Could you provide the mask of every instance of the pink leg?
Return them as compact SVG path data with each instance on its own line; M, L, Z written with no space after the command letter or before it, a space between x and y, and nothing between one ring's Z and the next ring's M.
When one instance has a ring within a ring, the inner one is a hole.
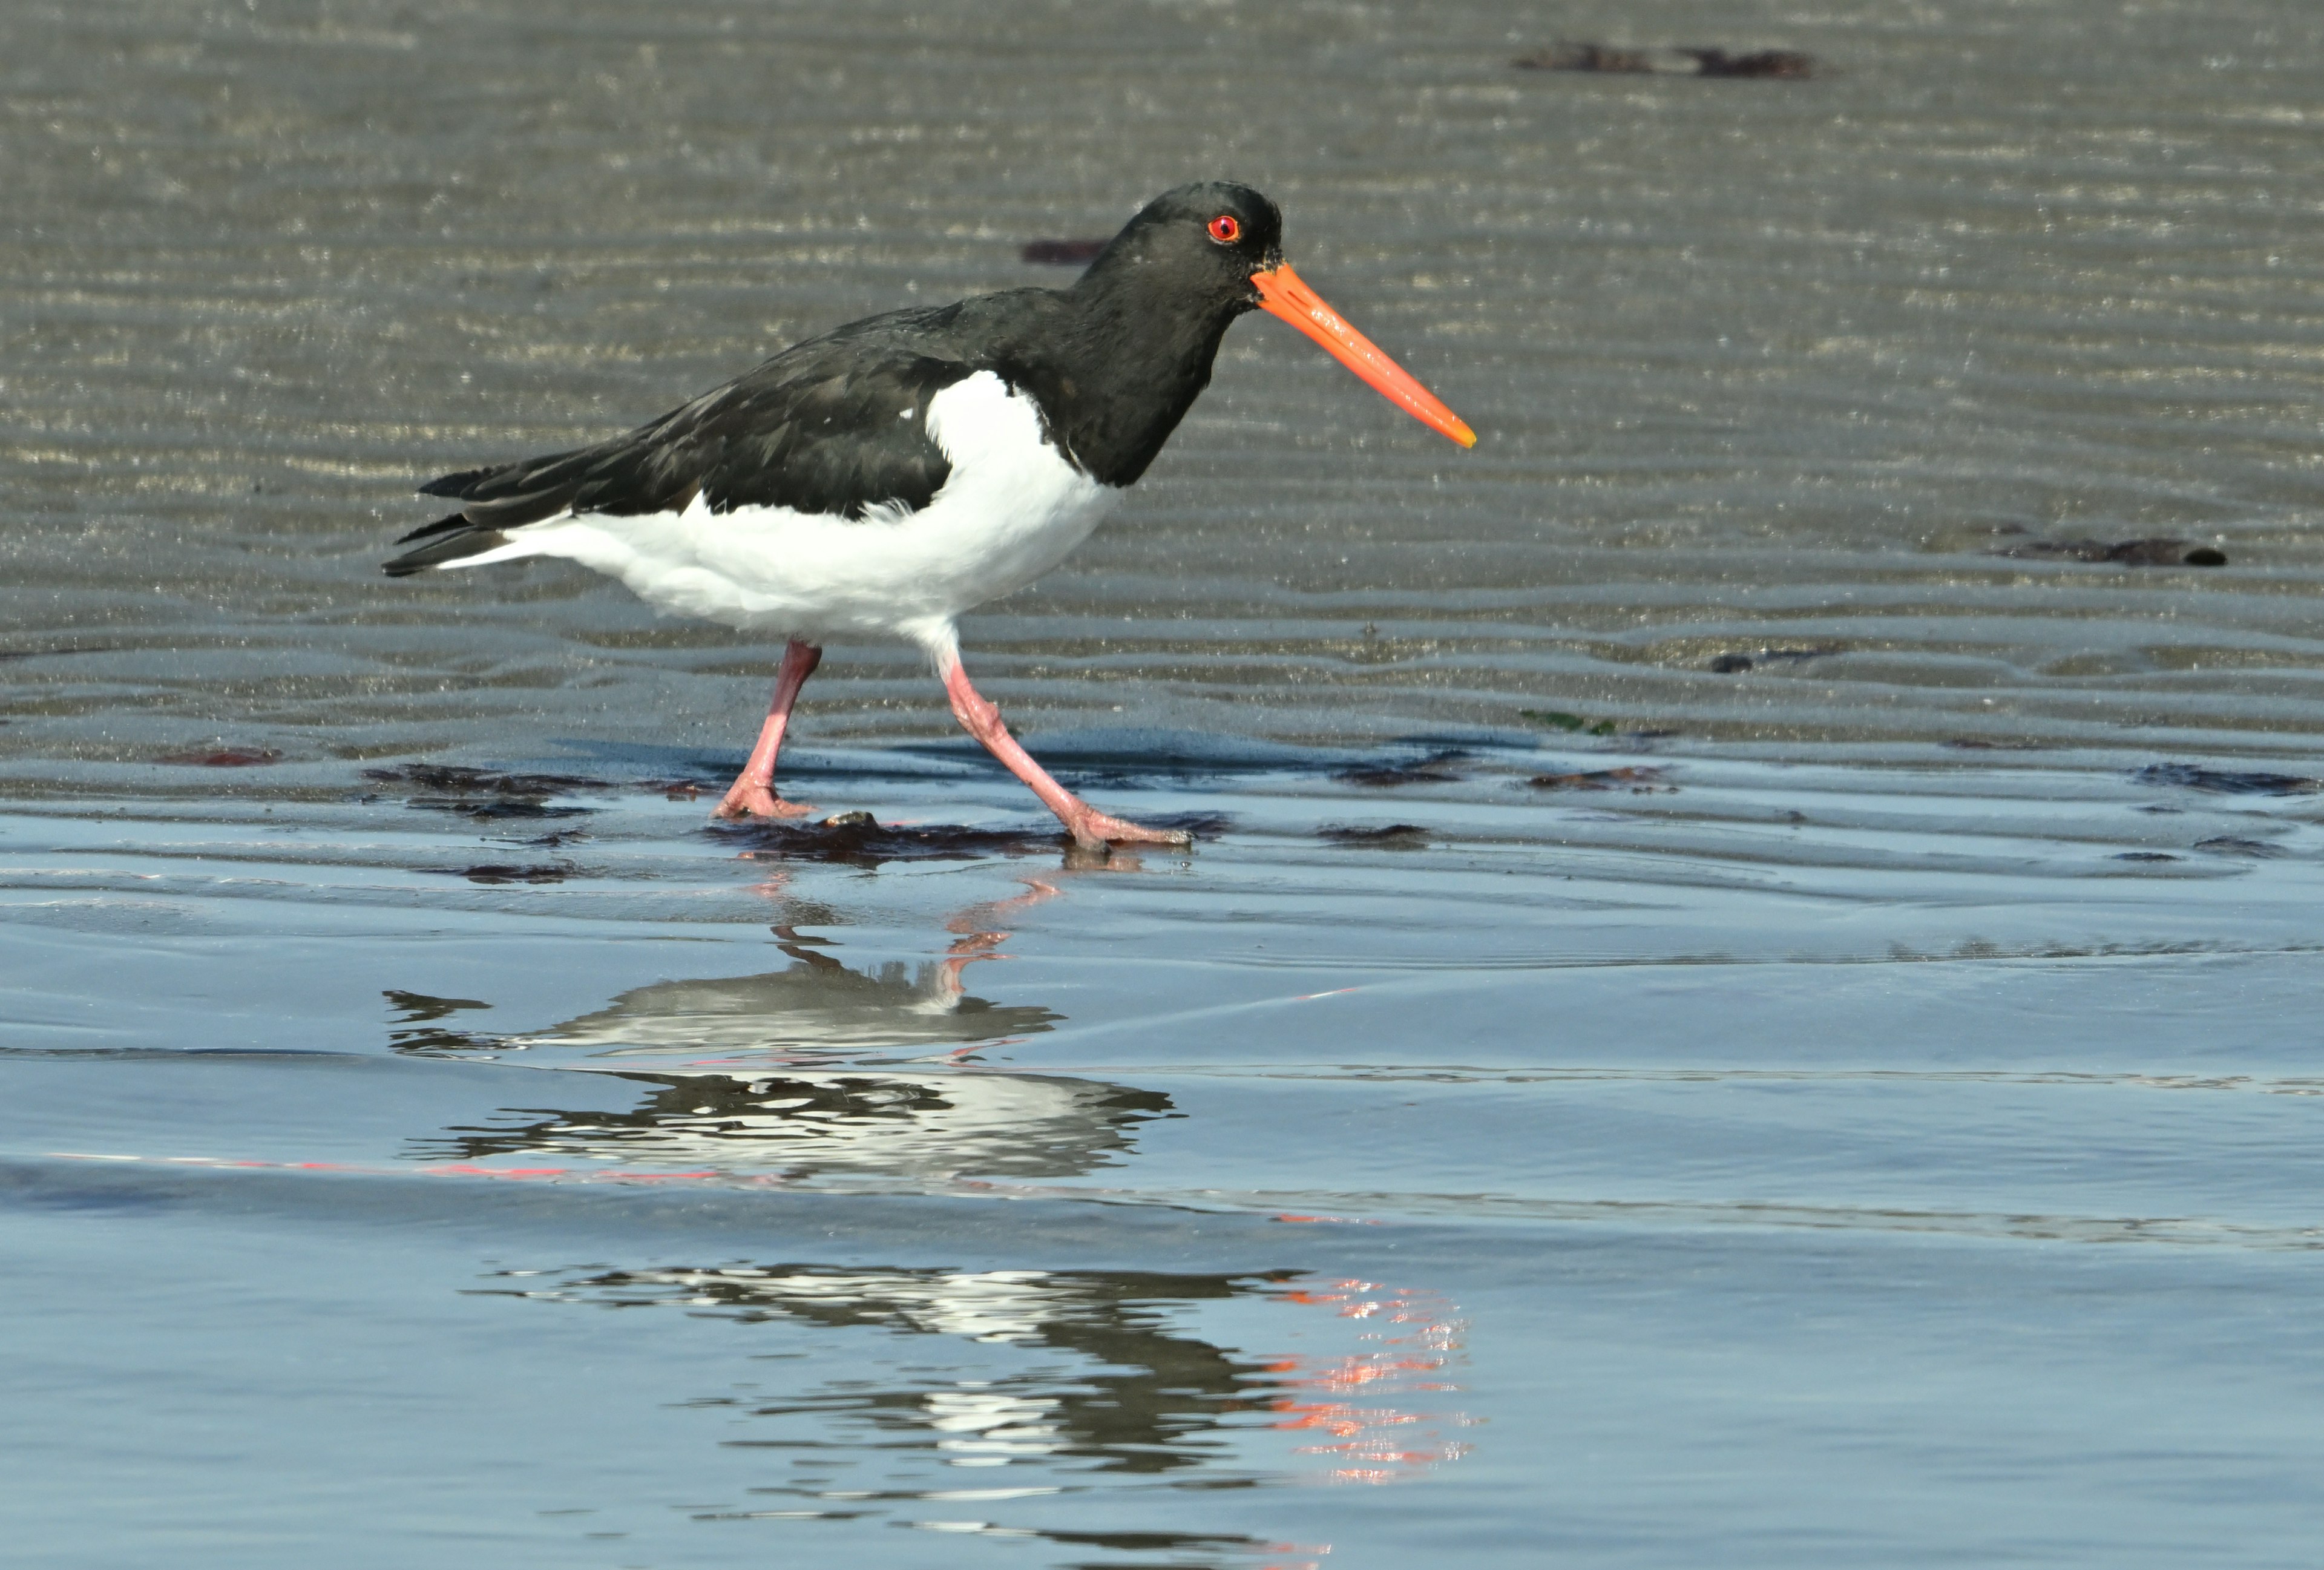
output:
M788 642L778 675L767 718L752 753L715 814L719 817L796 817L812 810L809 805L781 800L772 791L773 777L789 713L802 688L819 664L822 650L795 638Z
M1057 816L1076 844L1087 849L1102 850L1111 844L1189 845L1193 836L1185 832L1149 829L1096 811L1065 790L1032 759L1005 728L997 707L974 691L956 654L945 657L941 670L953 709L963 726L1022 781Z

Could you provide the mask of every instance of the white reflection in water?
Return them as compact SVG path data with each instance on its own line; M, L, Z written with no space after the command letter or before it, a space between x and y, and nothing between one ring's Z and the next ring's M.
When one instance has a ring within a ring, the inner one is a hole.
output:
M1152 1486L1204 1492L1304 1483L1375 1485L1411 1481L1468 1454L1463 1415L1444 1409L1464 1355L1466 1323L1441 1294L1359 1279L1325 1279L1284 1271L1248 1276L1026 1270L887 1269L738 1263L706 1267L500 1272L489 1291L527 1299L627 1308L669 1307L754 1325L861 1329L953 1341L958 1354L942 1363L916 1350L908 1363L873 1347L813 1347L818 1367L842 1358L848 1373L768 1396L711 1395L685 1404L741 1412L770 1431L724 1443L790 1455L795 1475L751 1492L794 1497L815 1508L716 1512L717 1519L885 1514L937 1501L1014 1504L1019 1519L899 1519L924 1529L1028 1538L1121 1551L1179 1550L1289 1567L1314 1564L1329 1545L1297 1546L1241 1532L1086 1527L1095 1510L1111 1521L1142 1510L1136 1498ZM1273 1339L1333 1343L1321 1350L1242 1352L1223 1342L1230 1325ZM1009 1472L1009 1483L978 1487L953 1482L962 1469ZM1297 1325L1239 1312L1242 1304L1299 1311ZM768 1343L747 1341L739 1349L761 1373ZM836 1488L823 1473L869 1470Z

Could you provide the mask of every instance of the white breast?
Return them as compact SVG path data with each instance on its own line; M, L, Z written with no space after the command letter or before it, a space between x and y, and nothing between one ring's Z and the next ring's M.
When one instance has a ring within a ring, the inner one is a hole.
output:
M748 630L817 640L842 633L900 636L933 648L950 643L952 620L964 611L1023 586L1057 564L1088 535L1121 494L1081 474L1042 438L1039 414L1028 398L985 371L945 388L929 402L927 430L953 466L945 483L925 509L856 521L777 507L742 507L715 514L699 497L684 512L621 517L584 513L512 530L510 542L462 566L539 555L569 559L618 578L658 609Z

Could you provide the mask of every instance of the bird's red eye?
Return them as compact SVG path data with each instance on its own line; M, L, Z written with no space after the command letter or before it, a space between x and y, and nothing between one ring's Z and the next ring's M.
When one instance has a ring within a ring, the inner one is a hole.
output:
M1230 215L1221 215L1211 220L1206 228L1213 239L1222 244L1232 244L1240 237L1241 227L1238 219Z

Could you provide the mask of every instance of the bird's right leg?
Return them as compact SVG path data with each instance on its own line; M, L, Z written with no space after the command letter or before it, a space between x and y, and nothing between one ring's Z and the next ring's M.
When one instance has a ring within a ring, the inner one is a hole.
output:
M939 651L939 667L954 714L962 725L1056 814L1075 844L1085 850L1103 852L1111 845L1149 844L1185 846L1192 844L1193 836L1187 831L1153 829L1101 813L1066 790L1031 758L1006 728L997 707L973 689L955 651Z
M823 650L796 638L788 641L777 679L768 715L754 750L714 816L727 818L741 818L754 816L784 817L801 816L812 810L810 805L786 801L773 794L773 778L789 714L802 687L819 664Z

